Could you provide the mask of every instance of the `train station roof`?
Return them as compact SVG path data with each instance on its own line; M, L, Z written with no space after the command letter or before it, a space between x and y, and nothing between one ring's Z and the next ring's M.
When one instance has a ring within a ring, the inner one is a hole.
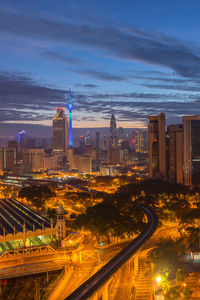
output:
M23 232L23 228L25 225L25 230L28 231L28 230L33 231L33 230L49 228L51 227L51 222L47 219L43 217L25 205L18 201L13 199L0 199L0 235L6 235L10 233L13 234L15 231L15 233L19 232Z

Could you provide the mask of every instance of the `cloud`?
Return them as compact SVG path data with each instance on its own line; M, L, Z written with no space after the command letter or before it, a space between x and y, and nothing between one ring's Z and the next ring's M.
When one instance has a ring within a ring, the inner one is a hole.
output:
M125 120L128 122L140 122L147 123L147 116L158 114L163 111L166 113L168 122L177 122L179 118L187 113L189 115L196 114L200 109L200 94L184 93L138 93L134 92L116 93L103 93L97 92L93 89L89 89L85 94L77 90L72 91L72 97L75 108L73 115L74 121L78 120L94 122L94 128L96 118L101 119L109 118L112 113L116 114L118 120ZM55 113L57 106L65 106L67 96L64 90L54 88L44 83L39 83L31 78L31 74L11 72L0 72L0 108L1 106L0 122L5 122L28 123L32 122L36 124L43 121L50 120Z
M163 34L158 32L147 31L137 28L128 28L97 23L85 23L82 21L75 23L68 19L59 21L55 18L50 18L37 13L9 13L2 10L0 14L0 30L2 37L6 35L26 37L35 40L40 40L57 44L71 45L84 48L88 50L97 52L101 54L131 61L138 61L149 64L162 66L172 70L178 74L185 77L200 77L200 59L192 49L180 40ZM107 79L103 75L94 73L93 76L99 76L100 79Z
M98 71L94 70L77 70L71 69L71 71L76 73L79 74L83 75L87 75L93 78L102 80L111 81L119 81L117 82L123 81L127 78L124 77L119 75L114 75L107 72Z
M184 92L184 91L191 92L200 92L200 87L191 85L187 86L185 84L185 86L181 84L182 85L170 85L164 84L166 85L162 84L142 84L143 86L153 89L157 89L162 90L160 89L167 90L176 90Z
M60 52L50 51L41 51L40 54L44 57L52 61L58 61L67 64L76 65L80 65L84 63L84 60L80 58L72 57Z
M65 102L66 92L61 90L49 87L38 83L31 78L29 74L22 73L4 72L0 72L0 104L1 110L0 119L1 121L10 120L22 120L26 119L30 120L33 119L39 120L48 118L48 111L58 106L62 106Z
M95 84L75 84L76 87L83 87L87 88L92 89L98 88L99 86Z

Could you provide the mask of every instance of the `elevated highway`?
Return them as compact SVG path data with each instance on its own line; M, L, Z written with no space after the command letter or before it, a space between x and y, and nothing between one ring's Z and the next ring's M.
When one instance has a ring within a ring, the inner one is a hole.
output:
M140 235L136 238L126 247L120 252L104 266L85 282L69 296L64 299L67 300L75 300L86 299L94 295L96 291L98 291L104 284L106 288L106 283L113 274L120 269L120 267L128 261L154 233L157 227L158 221L156 213L150 208L145 206L140 206L144 211L147 217L148 221L145 228ZM103 294L100 299L104 299ZM107 297L109 295L106 295L105 300Z

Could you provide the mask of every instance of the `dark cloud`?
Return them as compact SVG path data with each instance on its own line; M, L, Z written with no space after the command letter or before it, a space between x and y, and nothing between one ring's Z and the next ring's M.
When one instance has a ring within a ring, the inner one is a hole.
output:
M31 77L26 74L22 73L0 72L0 105L1 109L0 120L38 120L43 120L48 118L47 112L57 106L62 106L66 101L66 93L65 91L53 88L40 84L36 83Z
M147 122L147 116L157 114L162 111L166 112L167 117L169 122L177 122L177 117L187 114L196 114L200 109L200 94L180 93L172 93L168 94L156 93L138 93L134 92L116 93L98 93L91 89L88 93L84 94L76 90L72 92L72 96L75 108L74 120L82 120L93 121L95 126L96 113L100 119L108 116L112 113L116 114L119 120ZM57 89L41 83L38 83L31 78L30 74L7 72L0 72L0 105L1 109L0 122L11 121L16 122L31 121L39 121L51 119L55 112L57 106L65 106L67 94L64 90Z
M41 51L40 54L44 57L48 59L54 61L58 61L67 64L76 65L80 65L84 63L84 60L79 58L69 56L65 54L60 52L50 51Z
M94 84L75 84L76 87L82 87L94 89L100 87L98 85Z
M71 71L75 72L75 73L83 75L87 75L93 78L100 79L100 80L113 81L123 81L127 78L125 77L117 75L114 75L107 72L103 72L94 70L77 70L71 69Z
M167 90L171 90L169 91L175 90L182 91L182 92L186 91L193 92L200 92L200 87L196 86L188 85L190 86L183 85L183 83L180 85L170 85L164 84L166 85L162 84L142 84L143 86L153 89L157 89L162 90L160 89Z
M7 34L20 36L43 41L49 41L62 44L79 46L92 50L97 49L102 55L112 55L115 57L132 61L140 61L150 64L163 66L168 68L185 77L200 77L200 60L199 56L182 42L175 38L156 32L146 31L136 28L126 28L103 24L78 22L76 23L69 20L61 21L38 14L30 13L16 13L14 14L1 11L0 16L0 31L2 35ZM100 76L100 79L105 78Z

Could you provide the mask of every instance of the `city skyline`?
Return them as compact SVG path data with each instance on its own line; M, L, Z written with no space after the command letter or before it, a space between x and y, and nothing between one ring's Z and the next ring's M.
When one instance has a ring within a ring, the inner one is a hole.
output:
M115 1L97 3L90 0L85 1L84 5L79 1L67 1L67 3L56 3L52 1L28 1L21 0L17 2L10 0L1 2L0 6L1 10L0 27L1 36L0 97L1 108L0 121L1 126L0 135L4 132L9 132L9 127L16 128L14 133L31 125L32 136L40 129L45 133L52 125L51 120L56 111L56 107L66 107L69 88L72 88L72 100L74 105L73 116L73 127L80 128L108 127L111 114L115 115L119 127L130 128L147 128L147 116L165 112L169 124L180 123L182 116L197 114L200 109L199 97L200 93L199 84L200 80L199 37L200 20L198 14L200 4L196 1L176 3L172 1L159 1L152 3L146 0L136 4L130 1L115 3Z

